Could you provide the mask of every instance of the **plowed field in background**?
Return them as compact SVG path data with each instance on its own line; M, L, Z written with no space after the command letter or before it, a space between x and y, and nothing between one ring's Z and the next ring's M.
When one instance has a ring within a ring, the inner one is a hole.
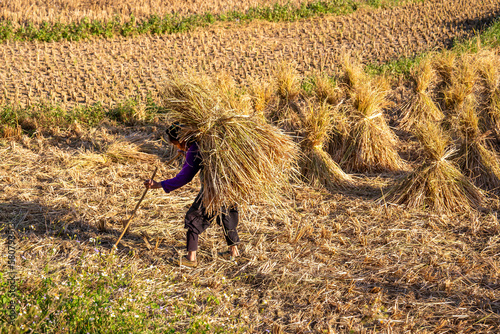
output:
M155 15L162 16L175 13L181 16L196 14L203 14L207 12L214 14L230 11L244 11L253 7L270 5L268 0L246 0L242 1L220 0L192 0L188 1L182 0L137 0L133 1L111 0L57 0L42 2L34 4L29 0L5 0L0 11L0 18L18 23L22 23L27 21L38 24L44 21L51 22L57 21L66 23L78 21L85 17L91 20L100 20L104 21L113 20L117 14L123 21L129 21L132 14L139 20ZM283 5L287 3L298 5L311 2L311 0L276 0L272 2ZM358 0L359 4L367 0Z
M431 49L447 47L456 39L470 37L500 14L500 1L438 0L404 6L391 9L357 12L348 16L318 18L290 23L278 23L258 22L242 26L221 26L178 35L148 36L79 42L43 43L13 43L0 45L0 102L28 104L43 100L59 101L65 104L102 102L112 103L128 97L150 93L154 96L162 88L162 82L171 72L190 70L212 73L226 71L241 80L269 74L275 64L282 61L295 61L300 72L305 73L320 70L330 72L335 66L342 49L360 52L367 61L385 61L422 52Z

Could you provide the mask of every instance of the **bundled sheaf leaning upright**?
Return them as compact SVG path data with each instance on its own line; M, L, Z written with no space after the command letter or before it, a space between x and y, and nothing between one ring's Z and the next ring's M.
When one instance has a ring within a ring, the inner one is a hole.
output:
M211 79L207 77L189 77L177 76L168 82L163 97L164 106L168 109L171 123L178 124L177 142L189 144L195 142L200 163L201 192L186 216L186 227L188 231L188 256L185 261L191 261L189 246L190 220L189 214L195 209L202 210L202 216L195 219L210 220L220 219L224 227L224 220L231 220L231 210L253 203L263 202L277 204L281 202L283 192L290 184L290 179L295 176L298 147L291 137L269 123L260 115L254 113L250 98L237 89L234 83L226 78ZM207 226L212 222L205 222L201 225Z

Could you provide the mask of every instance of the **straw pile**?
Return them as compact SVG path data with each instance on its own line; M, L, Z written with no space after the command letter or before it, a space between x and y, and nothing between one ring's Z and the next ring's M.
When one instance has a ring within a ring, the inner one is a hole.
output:
M204 190L203 203L209 214L219 214L222 208L253 203L261 200L276 204L280 202L281 191L288 185L293 174L298 150L292 139L275 127L263 122L261 118L252 115L251 101L243 95L231 94L224 91L227 87L206 77L175 77L167 83L163 100L166 108L171 110L170 116L172 121L181 123L186 127L182 134L183 140L195 140L198 144L203 160L204 169L201 182Z
M409 130L413 128L415 124L425 121L441 121L444 117L444 115L440 109L432 99L430 93L436 82L437 77L436 72L433 68L431 63L430 58L425 58L412 72L412 77L414 84L414 93L409 100L403 107L403 112L400 127L405 130Z
M325 102L319 105L310 104L305 110L302 125L304 138L301 144L303 155L301 163L301 171L304 178L315 186L323 186L330 190L346 188L353 185L352 177L345 173L324 149L325 144L327 143L333 130L334 120L337 114L332 106L328 104Z
M481 204L483 197L482 191L475 186L462 174L453 161L449 160L456 151L450 144L452 140L435 123L427 122L418 127L417 136L423 147L424 161L419 167L391 188L384 198L393 203L405 205L409 208L430 210L438 212L460 212L472 208L478 208Z
M350 124L350 132L343 150L341 165L345 170L360 172L395 171L403 169L406 165L397 152L398 139L385 120L383 110L388 104L386 97L387 93L382 82L372 82L364 73L361 66L347 61L344 65L346 72L346 81L349 88L350 101L347 107Z

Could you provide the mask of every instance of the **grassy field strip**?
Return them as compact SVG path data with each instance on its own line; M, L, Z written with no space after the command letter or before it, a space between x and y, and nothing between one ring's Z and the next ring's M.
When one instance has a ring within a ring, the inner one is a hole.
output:
M117 15L122 23L130 21L131 16L140 21L154 15L162 17L169 14L176 14L180 16L209 13L216 14L232 11L245 11L253 7L268 5L270 1L258 0L248 0L235 2L226 0L213 0L207 1L197 0L189 1L169 0L165 1L155 0L148 1L144 0L139 0L132 3L114 0L109 2L100 0L91 2L83 0L66 1L65 5L61 6L54 2L38 3L34 6L31 1L24 0L18 1L8 0L3 3L0 15L3 19L17 23L29 21L36 25L45 22L71 23L80 21L85 17L91 20L98 20L104 22L114 20ZM289 4L298 6L303 3L311 2L308 0L278 0L272 2L281 5Z
M153 8L151 1L144 7L144 3L126 4L118 2L112 4L113 8L107 8L108 3L81 3L76 1L51 9L52 4L47 4L47 7L36 5L27 5L25 10L20 10L18 2L7 1L7 6L3 6L3 21L0 21L0 40L24 40L55 41L66 40L75 41L92 37L98 38L152 33L156 34L185 32L201 26L206 27L218 22L246 22L254 20L279 21L291 21L328 14L347 14L363 8L391 7L422 0L337 0L291 1L285 2L281 1L266 3L259 1L248 1L235 3L221 2L211 4L204 2L200 4L196 1L188 4L176 1L161 4Z
M500 5L493 1L478 1L474 2L445 0L438 2L428 2L372 12L358 12L348 16L319 18L290 23L254 23L236 29L216 28L167 36L142 36L132 39L123 38L87 42L35 43L16 42L0 45L0 88L0 102L25 105L42 101L58 102L63 105L88 104L100 101L106 104L112 104L134 96L154 95L161 91L162 83L172 72L191 70L212 73L226 72L242 81L251 77L267 76L275 65L284 60L294 60L301 74L322 70L327 73L333 71L342 49L361 53L365 60L382 62L401 57L409 57L418 53L441 47L449 47L454 40L469 37L494 18L500 9Z

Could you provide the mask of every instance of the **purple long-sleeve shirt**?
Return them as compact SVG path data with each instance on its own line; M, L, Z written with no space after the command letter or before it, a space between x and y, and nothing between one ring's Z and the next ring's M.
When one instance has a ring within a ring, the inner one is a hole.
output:
M186 158L182 168L180 172L173 178L162 181L161 185L165 192L168 193L183 186L191 181L201 168L201 164L202 160L197 143L192 143L189 147L186 153Z

